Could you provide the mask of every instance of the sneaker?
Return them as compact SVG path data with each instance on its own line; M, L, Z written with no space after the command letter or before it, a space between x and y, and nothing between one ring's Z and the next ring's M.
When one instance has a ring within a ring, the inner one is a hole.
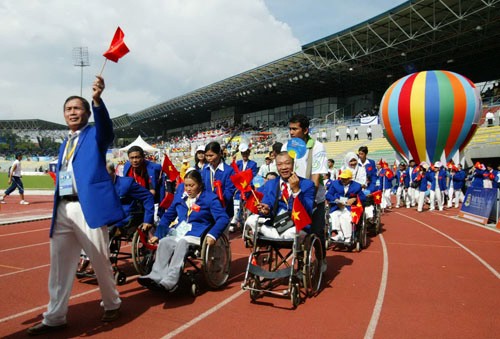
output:
M24 200L21 200L20 203L22 205L27 205L30 203Z
M4 202L2 201L4 201L4 196L0 196L0 201Z
M351 241L351 237L346 237L343 241L346 243L350 243Z
M229 227L229 232L231 233L235 232L235 228L237 227L233 224L232 223Z

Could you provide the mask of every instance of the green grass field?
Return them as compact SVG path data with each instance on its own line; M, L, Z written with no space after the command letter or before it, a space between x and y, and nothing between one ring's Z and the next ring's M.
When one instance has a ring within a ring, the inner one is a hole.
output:
M42 175L38 176L23 176L22 179L25 189L39 189L43 190L45 189L50 190L54 190L54 183L52 179L49 175ZM0 191L4 191L8 186L8 178L7 173L0 173Z

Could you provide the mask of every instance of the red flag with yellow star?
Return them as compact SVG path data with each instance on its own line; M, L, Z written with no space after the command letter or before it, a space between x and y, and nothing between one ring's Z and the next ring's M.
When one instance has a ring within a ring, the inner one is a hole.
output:
M351 206L351 214L352 222L356 224L358 223L361 218L363 211L363 207L358 195L357 199L357 203L356 204Z
M250 194L246 201L245 207L251 212L255 214L258 214L259 212L257 208L257 206L263 198L264 194L258 191L253 190L255 191L252 192L256 194Z
M374 203L377 205L381 204L382 198L382 193L379 189L378 191L374 192L371 194L373 198Z
M251 183L253 178L253 174L252 169L248 169L244 171L242 171L231 176L230 177L231 180L237 189L241 191L242 193L247 192L248 192L252 189L251 187Z
M176 178L179 176L179 172L173 164L169 158L167 154L164 154L164 159L162 167L162 171L169 177L169 180L175 182Z
M302 204L299 198L298 197L294 199L291 216L296 228L296 232L298 232L308 225L310 225L312 221L306 210Z

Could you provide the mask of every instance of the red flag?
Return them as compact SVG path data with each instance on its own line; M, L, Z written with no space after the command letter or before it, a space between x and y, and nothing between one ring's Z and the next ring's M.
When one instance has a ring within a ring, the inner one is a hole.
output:
M237 173L229 177L237 189L241 191L242 193L247 192L251 190L251 182L253 178L253 174L252 169L247 169L247 170Z
M386 168L385 174L388 179L391 180L394 176L393 172L388 168Z
M255 191L252 192L256 193L250 195L247 200L245 206L249 211L255 214L258 214L259 212L257 208L257 206L263 198L264 194L258 191L253 190ZM256 198L257 196L257 200Z
M358 195L356 205L352 205L351 208L351 214L352 222L356 224L358 223L361 218L363 211L363 207Z
M298 197L294 199L291 216L293 221L295 224L296 228L296 232L298 232L308 225L311 224L312 221L306 210L302 204L299 198Z
M239 173L240 171L238 167L235 159L234 158L230 166L232 167L235 173Z
M371 194L374 202L377 205L381 204L382 198L382 193L379 189L378 191L374 192Z
M174 198L174 194L169 192L166 192L164 198L159 205L161 208L168 209L172 203Z
M222 190L222 184L220 180L214 180L213 185L215 189L215 193L216 193L218 197L221 202L222 206L225 207L225 203Z
M50 171L48 173L51 178L53 179L54 183L55 185L56 183L56 174L54 172Z
M165 154L164 157L164 159L162 167L162 171L168 176L170 181L175 181L178 176L179 176L179 172L173 164L169 158L167 154Z
M107 59L112 61L116 63L122 57L130 51L123 40L124 38L124 34L120 27L118 27L113 38L109 48L103 55Z

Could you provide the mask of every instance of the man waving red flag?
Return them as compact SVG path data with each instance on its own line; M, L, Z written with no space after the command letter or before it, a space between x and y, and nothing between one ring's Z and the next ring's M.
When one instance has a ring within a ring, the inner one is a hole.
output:
M129 52L129 50L124 41L124 34L120 27L118 27L113 38L109 48L103 55L107 59L112 61L116 63L122 57Z

